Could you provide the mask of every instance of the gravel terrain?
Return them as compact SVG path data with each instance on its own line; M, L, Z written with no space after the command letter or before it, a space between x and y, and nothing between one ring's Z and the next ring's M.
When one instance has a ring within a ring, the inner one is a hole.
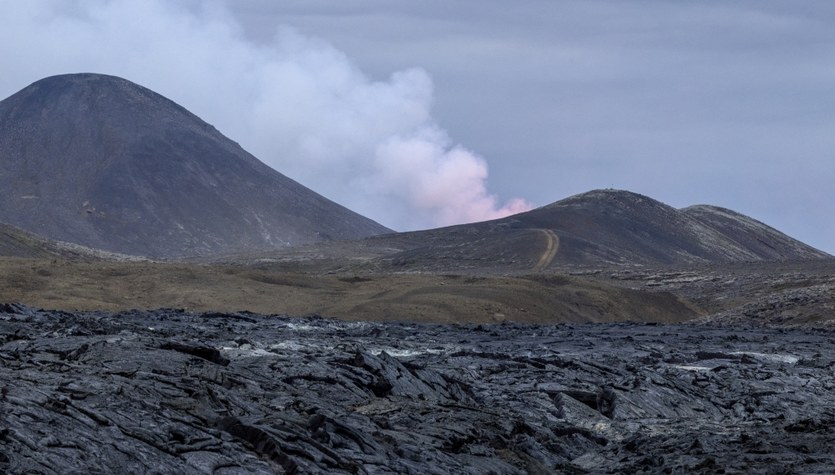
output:
M39 311L16 304L0 306L0 472L21 473L550 473L833 473L835 460L835 333L828 330L704 325L599 324L538 326L517 324L461 325L347 322L316 317L296 318L240 313L192 313L176 310L76 313Z
M575 276L584 275L608 284L618 284L633 290L669 292L699 307L705 315L701 320L744 325L775 325L788 326L803 325L835 328L835 259L819 259L810 261L745 263L661 269L644 268L612 269L572 272Z

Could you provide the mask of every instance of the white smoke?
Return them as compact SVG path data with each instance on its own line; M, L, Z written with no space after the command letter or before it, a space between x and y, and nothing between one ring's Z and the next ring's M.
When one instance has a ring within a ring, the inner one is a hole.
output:
M430 77L421 68L398 71L382 82L366 77L351 60L324 40L307 37L288 27L277 28L274 42L263 46L248 40L221 3L184 5L161 0L2 1L3 13L0 19L0 54L5 66L0 81L2 98L45 76L70 72L99 72L124 77L159 92L196 113L272 167L336 201L395 229L404 230L497 218L530 209L528 202L516 199L502 205L487 189L488 166L484 158L454 143L431 116L433 89Z

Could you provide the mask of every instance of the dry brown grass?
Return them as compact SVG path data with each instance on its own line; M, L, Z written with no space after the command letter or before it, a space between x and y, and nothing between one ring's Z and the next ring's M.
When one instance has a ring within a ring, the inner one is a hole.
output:
M0 302L19 302L46 309L115 311L134 308L149 309L167 307L199 311L249 311L267 314L279 313L295 315L318 314L348 319L377 320L403 320L433 322L492 322L506 320L543 323L629 320L663 322L684 321L697 316L697 310L670 294L635 291L573 277L522 277L438 275L432 274L332 274L326 275L279 270L261 270L243 266L221 266L175 263L121 262L87 262L41 259L0 258Z

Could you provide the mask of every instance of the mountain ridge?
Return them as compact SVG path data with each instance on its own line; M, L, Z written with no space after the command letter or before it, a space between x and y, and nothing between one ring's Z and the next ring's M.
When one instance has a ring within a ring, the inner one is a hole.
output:
M180 105L141 86L114 76L87 73L53 76L36 82L0 103L0 177L7 189L0 197L0 220L46 238L124 254L169 258L272 252L290 246L334 240L368 239L365 244L390 265L409 267L417 261L418 267L451 265L478 268L495 261L540 270L556 265L670 265L771 260L799 260L832 257L747 216L718 206L699 205L678 209L641 194L621 190L603 189L580 193L527 212L496 220L398 234L325 198L272 169Z

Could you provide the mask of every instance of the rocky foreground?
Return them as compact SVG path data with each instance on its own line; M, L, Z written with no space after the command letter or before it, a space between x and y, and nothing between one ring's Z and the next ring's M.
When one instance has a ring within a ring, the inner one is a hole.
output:
M173 310L71 314L0 305L0 473L459 473L832 473L835 466L835 333L827 330L684 325L664 326L633 324L530 326L511 324L458 326L352 323L315 317L295 318L249 314L195 314Z

